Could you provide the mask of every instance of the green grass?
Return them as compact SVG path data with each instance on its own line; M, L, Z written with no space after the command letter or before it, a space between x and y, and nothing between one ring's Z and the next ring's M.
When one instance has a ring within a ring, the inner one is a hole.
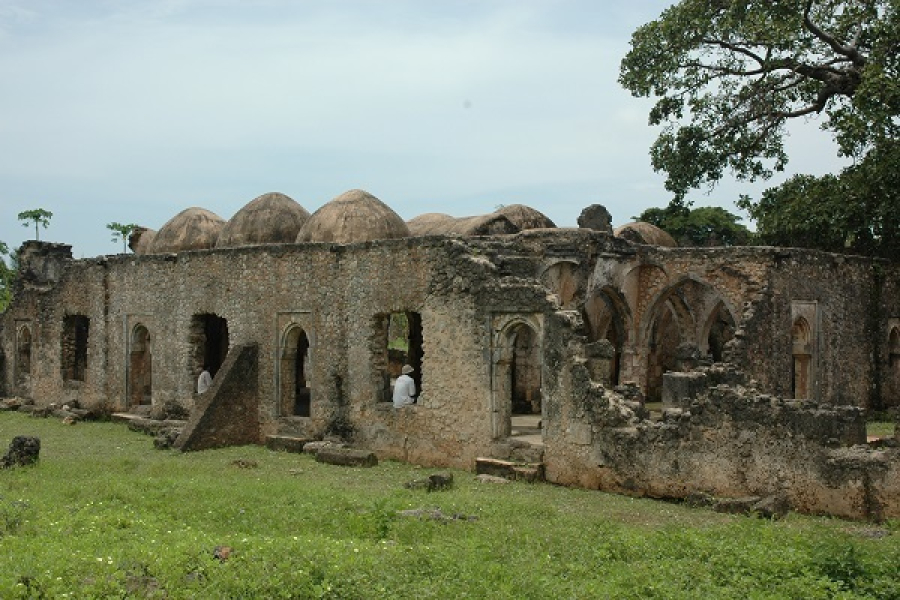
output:
M878 437L882 438L894 436L895 428L895 424L892 422L878 421L871 421L866 423L867 436L872 437Z
M723 515L679 505L542 484L480 484L471 473L456 470L453 490L431 493L403 488L404 483L434 471L387 461L370 470L321 465L307 456L244 447L185 454L154 450L151 439L113 423L83 423L73 426L13 413L0 413L0 451L17 435L38 435L43 445L37 466L0 471L0 598L591 598L900 598L900 537L897 524L873 525L794 515L777 522ZM398 516L397 510L438 507L443 513L474 518L443 521ZM221 544L235 549L230 558L221 562L212 555ZM240 468L234 461L256 462L256 468Z

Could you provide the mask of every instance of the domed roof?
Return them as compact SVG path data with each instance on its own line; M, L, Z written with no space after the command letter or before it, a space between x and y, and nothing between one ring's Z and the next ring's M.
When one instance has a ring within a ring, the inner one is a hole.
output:
M407 223L412 236L438 235L451 236L484 236L519 233L520 229L506 216L498 213L457 218L441 213L426 213L415 218Z
M223 219L214 213L205 209L197 207L193 207L184 210L168 221L157 233L151 245L148 253L154 254L179 252L181 251L213 248L225 223Z
M157 234L158 231L139 226L133 230L129 236L128 243L129 248L137 255L148 254L151 246Z
M407 222L408 228L412 236L443 235L452 229L453 225L456 221L456 218L450 215L442 213L425 213L414 218Z
M556 226L554 222L541 212L528 206L520 204L514 204L501 207L495 212L506 217L521 231L529 229L556 228Z
M362 190L351 190L333 199L315 211L301 228L296 238L296 242L316 242L351 243L382 239L409 237L410 233L406 224L400 216L376 197Z
M614 230L614 236L631 241L632 243L669 247L677 247L678 245L672 236L658 227L646 222L633 222L622 226Z
M271 192L259 196L240 209L224 226L216 243L216 248L222 248L261 244L286 243L294 243L301 227L310 217L309 212L291 198L279 192Z

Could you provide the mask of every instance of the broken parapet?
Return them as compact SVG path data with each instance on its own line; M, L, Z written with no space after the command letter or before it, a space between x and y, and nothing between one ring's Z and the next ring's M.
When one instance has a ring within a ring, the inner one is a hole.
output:
M228 354L210 389L200 396L187 424L173 446L182 451L199 450L218 447L260 443L261 438L258 413L258 346L254 344L244 344L231 349Z

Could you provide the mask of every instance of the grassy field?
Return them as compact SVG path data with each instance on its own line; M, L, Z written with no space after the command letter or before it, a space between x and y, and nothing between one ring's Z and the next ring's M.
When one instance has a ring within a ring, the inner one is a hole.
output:
M388 461L368 470L321 465L307 456L267 451L257 446L184 454L153 449L152 439L112 423L83 423L72 426L15 413L0 413L0 452L16 434L41 437L41 458L37 466L0 471L0 598L774 598L900 598L900 524L866 524L794 515L777 522L723 515L679 505L540 484L480 484L470 472L454 471L454 489L432 493L404 488L404 483L434 472ZM444 519L400 515L410 509L438 510ZM225 561L213 556L220 545L233 549Z

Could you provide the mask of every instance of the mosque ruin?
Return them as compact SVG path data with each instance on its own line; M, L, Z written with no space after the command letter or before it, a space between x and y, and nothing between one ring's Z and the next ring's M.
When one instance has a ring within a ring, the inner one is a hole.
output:
M288 440L315 440L335 434L382 457L430 466L503 468L562 484L654 497L683 498L699 493L722 497L779 496L796 510L875 520L900 517L900 442L895 438L866 444L865 410L900 407L900 270L888 261L792 248L751 247L679 248L664 232L641 222L621 229L559 228L535 210L517 204L483 216L460 218L430 213L407 222L366 191L352 190L310 213L284 194L264 194L226 220L199 207L185 210L156 231L140 229L130 240L134 253L75 260L68 245L32 241L23 244L13 304L0 317L0 395L148 413L176 402L191 415L175 446L184 450ZM413 366L419 401L399 410L391 405L391 385L404 363ZM205 364L214 376L212 388L198 397L196 378Z

